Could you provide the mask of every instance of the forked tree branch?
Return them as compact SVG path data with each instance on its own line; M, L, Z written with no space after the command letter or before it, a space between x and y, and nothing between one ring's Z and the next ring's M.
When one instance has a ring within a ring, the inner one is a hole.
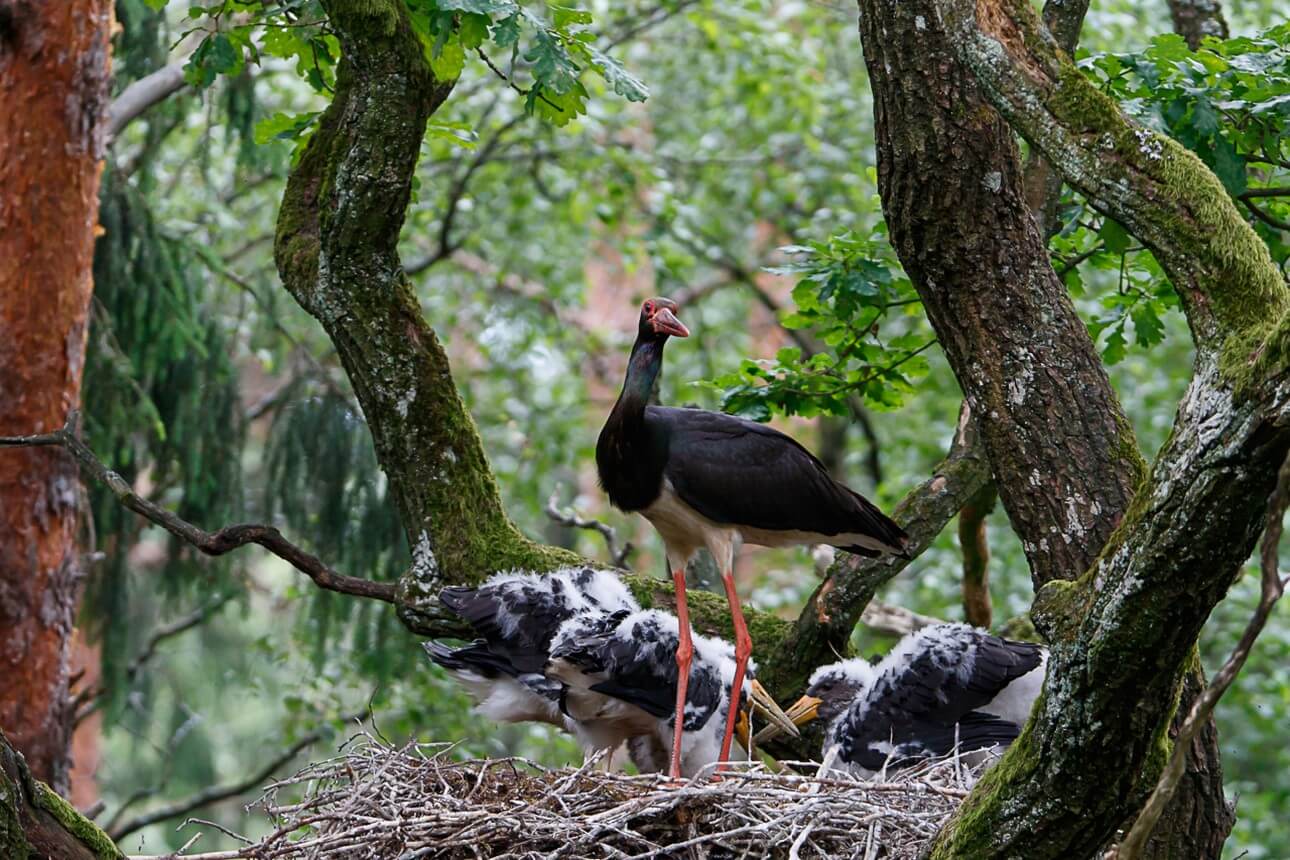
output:
M338 573L315 556L289 541L275 528L261 524L238 524L225 527L213 533L205 531L141 496L117 473L107 468L79 437L79 413L72 409L64 427L49 433L11 437L0 437L0 447L25 447L54 446L63 448L75 459L85 474L110 490L121 504L210 556L220 556L248 544L257 544L284 560L309 577L317 586L326 590L394 603L394 584L375 582Z
M556 486L546 502L545 513L551 520L567 527L595 531L603 537L609 551L612 566L629 570L627 562L635 548L631 541L623 542L620 546L616 529L599 520L580 516L572 506L562 510L559 504L560 487Z

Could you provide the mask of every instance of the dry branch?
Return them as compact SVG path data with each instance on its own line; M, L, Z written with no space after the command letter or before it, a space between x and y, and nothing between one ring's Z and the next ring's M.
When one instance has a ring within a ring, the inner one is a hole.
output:
M272 758L253 774L229 784L211 786L187 798L172 802L116 824L125 807L119 810L107 827L108 836L118 843L126 836L152 824L181 816L200 808L240 795L261 785L276 771L292 760L298 754L330 733L329 726L320 726L302 737ZM342 722L348 723L367 718L367 711L356 714L351 714L341 718Z
M629 569L627 561L636 548L629 540L619 545L616 529L597 519L581 517L571 506L562 510L558 501L560 489L558 485L548 498L545 510L546 515L555 522L570 528L592 530L601 534L607 544L612 564L615 568Z
M117 473L108 469L79 437L79 412L71 410L64 427L49 433L0 437L0 447L24 447L57 446L68 451L87 475L110 489L121 504L210 556L219 556L250 543L258 544L311 578L319 588L394 603L394 585L339 574L316 557L287 540L275 527L259 524L237 524L225 527L213 533L205 531L135 493L132 487Z

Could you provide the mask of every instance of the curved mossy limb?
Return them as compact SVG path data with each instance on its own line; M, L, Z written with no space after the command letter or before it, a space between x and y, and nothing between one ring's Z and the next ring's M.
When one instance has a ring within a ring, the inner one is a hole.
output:
M0 730L0 856L8 860L34 860L38 858L55 857L65 860L124 860L124 855L99 827L76 811L72 806L44 783L34 779L22 755L10 745L4 733Z

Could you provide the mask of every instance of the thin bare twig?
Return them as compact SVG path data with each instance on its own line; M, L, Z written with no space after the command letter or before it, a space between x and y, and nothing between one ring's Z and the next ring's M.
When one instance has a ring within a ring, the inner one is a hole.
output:
M1249 198L1242 196L1241 201L1252 215L1259 220L1279 230L1290 232L1290 223L1276 218L1266 211L1258 206Z
M126 836L154 823L181 816L202 807L237 796L266 782L274 772L290 761L303 750L325 737L330 732L326 726L320 726L304 736L274 757L252 775L230 784L209 787L187 798L167 804L118 824L113 822L119 818L125 807L117 811L112 823L106 828L107 836L118 842ZM344 723L366 718L368 711L364 711L341 717Z
M602 535L607 545L613 566L629 570L627 561L636 548L629 540L619 547L616 529L601 521L582 517L571 507L561 510L558 501L561 487L557 485L548 499L545 512L551 520L571 528L594 530Z
M1280 574L1278 548L1283 529L1283 518L1290 501L1290 457L1279 470L1277 484L1269 501L1266 524L1261 549L1261 594L1259 602L1236 647L1204 691L1195 701L1175 741L1169 761L1149 799L1124 840L1105 854L1105 860L1136 860L1141 857L1158 820L1174 794L1186 767L1187 753L1197 735L1209 719L1215 707L1241 670L1290 578Z
M111 490L121 504L210 556L220 556L248 544L258 544L311 578L317 586L326 590L395 603L395 585L339 574L315 556L287 540L276 528L261 524L234 524L212 533L205 531L135 493L131 485L117 473L108 469L79 437L79 412L72 410L64 427L49 433L0 437L0 447L30 447L49 446L62 447L75 459L87 475Z

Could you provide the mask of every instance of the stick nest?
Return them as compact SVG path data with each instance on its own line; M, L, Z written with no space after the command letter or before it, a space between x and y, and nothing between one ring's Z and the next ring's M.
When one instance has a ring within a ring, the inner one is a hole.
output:
M252 806L266 812L276 830L263 840L218 856L276 860L315 858L358 860L419 860L423 858L644 858L664 857L913 858L966 796L972 777L954 758L896 773L885 779L862 781L815 764L795 763L812 775L770 772L762 763L740 763L720 781L703 776L680 787L667 787L660 776L606 773L592 762L580 768L549 769L523 759L455 761L449 744L411 744L398 749L362 733L335 758L310 765L292 777L273 783Z

